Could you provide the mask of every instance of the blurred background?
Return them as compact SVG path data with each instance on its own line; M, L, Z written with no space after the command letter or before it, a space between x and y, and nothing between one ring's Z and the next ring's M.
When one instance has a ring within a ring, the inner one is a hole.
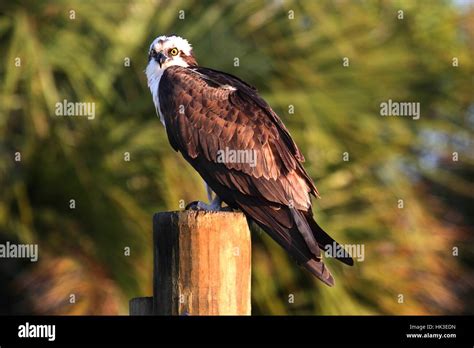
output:
M202 180L169 145L164 129L157 118L144 73L150 43L157 35L176 33L191 41L199 64L234 74L257 87L285 123L306 157L306 167L316 183L323 199L313 200L316 219L338 242L365 245L365 259L351 268L329 260L337 285L330 289L299 267L268 236L255 230L253 237L252 305L254 314L282 315L287 314L474 314L473 195L474 154L473 149L474 107L473 89L474 11L471 1L205 1L1 1L0 10L0 243L38 243L39 262L20 259L0 259L0 314L127 314L129 298L152 295L152 213L179 209L180 201L206 200ZM389 100L421 103L421 118L380 117L380 103ZM95 102L96 118L55 116L55 103L64 101ZM75 199L75 210L70 207L70 199Z

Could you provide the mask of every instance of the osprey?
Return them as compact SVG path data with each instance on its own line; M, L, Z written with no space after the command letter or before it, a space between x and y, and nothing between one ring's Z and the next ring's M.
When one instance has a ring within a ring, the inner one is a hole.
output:
M212 200L212 190L216 196L210 205L197 201L193 207L200 209L220 210L223 201L232 209L239 209L273 238L278 243L301 265L326 284L332 286L334 279L322 259L322 251L335 245L341 248L313 219L310 196L320 197L314 183L303 167L304 158L288 131L278 116L260 96L255 88L235 76L212 69L198 66L191 47L187 40L177 36L159 36L151 43L146 71L149 86L158 115L165 128L171 146L183 156L201 176L207 185L209 199ZM222 156L222 151L233 151L239 154L254 153L253 160L238 160L240 156ZM352 258L346 253L339 253L332 256L349 265L353 264Z

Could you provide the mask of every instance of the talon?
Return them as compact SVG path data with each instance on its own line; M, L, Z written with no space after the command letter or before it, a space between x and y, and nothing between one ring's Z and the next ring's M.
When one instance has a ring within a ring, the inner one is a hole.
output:
M187 210L201 210L208 211L215 210L212 205L208 205L205 203L201 201L194 201L190 203L184 208Z
M185 210L199 210L199 203L201 202L197 201L192 201L194 202L190 202L187 206L186 204Z
M228 207L222 208L221 205L222 201L217 197L209 204L207 204L201 201L194 201L188 204L185 208L185 210L195 210L214 211L232 211L232 209Z

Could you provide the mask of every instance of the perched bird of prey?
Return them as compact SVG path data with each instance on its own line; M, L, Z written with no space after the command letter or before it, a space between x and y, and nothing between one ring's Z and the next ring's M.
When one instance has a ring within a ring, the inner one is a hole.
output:
M212 200L211 190L217 195L210 205L201 202L195 203L198 209L220 210L222 201L233 209L239 209L251 220L255 222L289 253L296 261L325 283L332 286L335 281L322 259L322 250L334 245L339 246L314 220L311 205L311 195L318 197L318 192L312 180L303 167L304 158L287 129L274 111L259 95L255 88L233 75L197 65L191 45L184 38L173 36L158 36L151 44L146 71L149 86L158 115L165 128L171 146L183 156L203 178L208 188L208 194ZM236 161L236 156L223 160L222 151L230 149L240 153L254 153L253 161ZM352 258L347 254L335 258L349 265L353 264Z

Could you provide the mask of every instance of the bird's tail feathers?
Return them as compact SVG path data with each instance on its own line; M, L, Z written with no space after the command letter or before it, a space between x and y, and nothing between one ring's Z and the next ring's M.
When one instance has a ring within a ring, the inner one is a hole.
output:
M296 224L292 226L291 218L294 214L286 210L280 209L274 210L269 206L254 204L256 205L244 204L237 202L243 212L261 228L266 232L292 256L294 260L327 285L334 286L334 279L329 270L322 260L320 254L318 258L314 253L320 252L318 245L312 245L311 251L306 239L311 238L317 240L311 227L306 220L304 214L298 211L298 216L302 218L303 234Z
M320 248L326 252L331 247L333 251L336 250L344 250L344 256L340 256L336 254L333 257L342 262L350 266L351 266L355 263L349 253L337 242L323 230L317 223L309 211L305 216L308 223Z
M334 286L335 282L333 277L330 271L323 261L321 260L310 259L303 265L306 269L323 282L327 285L330 286Z

